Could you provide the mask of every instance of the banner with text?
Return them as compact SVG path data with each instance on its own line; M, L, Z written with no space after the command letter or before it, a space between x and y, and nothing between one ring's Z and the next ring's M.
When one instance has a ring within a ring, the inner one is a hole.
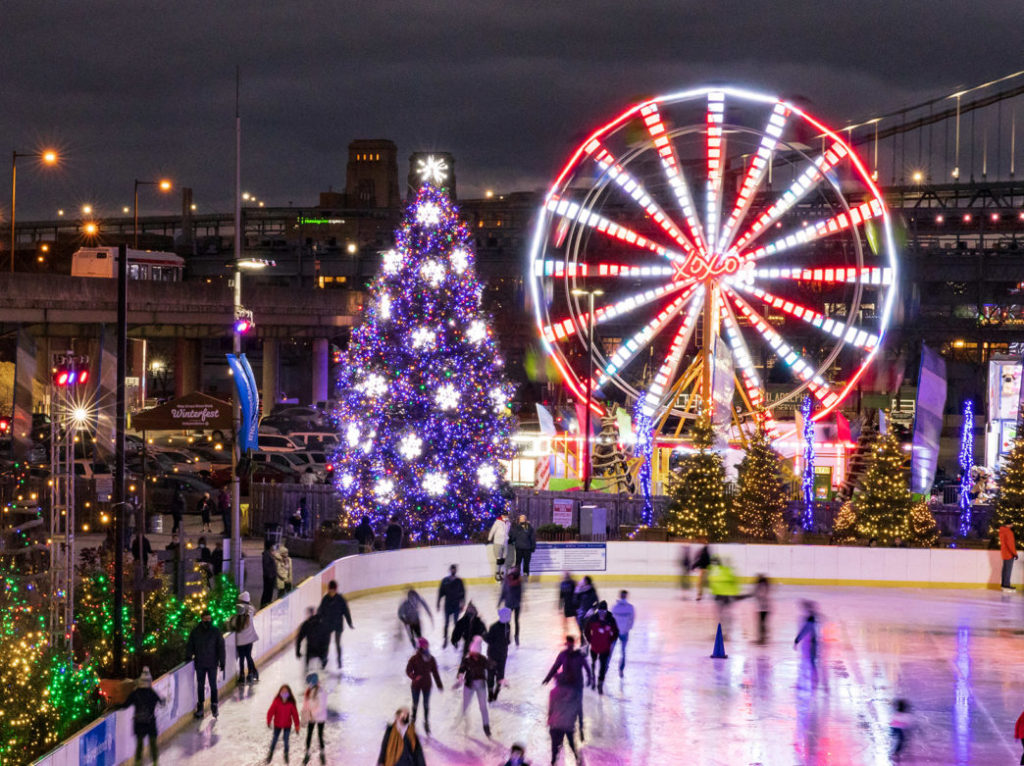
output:
M551 543L539 542L532 556L530 566L531 572L595 571L605 571L607 567L607 543Z

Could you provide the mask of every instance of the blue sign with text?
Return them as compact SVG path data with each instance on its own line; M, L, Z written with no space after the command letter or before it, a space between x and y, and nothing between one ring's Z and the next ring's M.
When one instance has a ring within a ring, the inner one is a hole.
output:
M115 766L115 716L111 715L104 718L92 728L83 734L79 741L79 756L78 763L82 766Z

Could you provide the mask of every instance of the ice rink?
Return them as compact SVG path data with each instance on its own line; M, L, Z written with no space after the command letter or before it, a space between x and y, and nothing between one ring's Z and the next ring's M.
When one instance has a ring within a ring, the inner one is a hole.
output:
M912 703L915 723L903 764L1017 764L1022 747L1012 739L1014 723L1024 706L1024 687L1021 683L1023 598L991 591L781 587L774 588L769 643L756 646L754 601L736 603L726 660L710 660L716 621L715 603L670 588L632 586L629 598L638 608L623 680L617 676L617 648L603 698L588 689L585 696L586 738L581 755L586 764L689 764L734 766L760 764L890 764L892 700L902 696ZM507 671L510 685L491 708L492 740L484 737L475 701L460 720L462 692L451 690L460 653L441 649L441 623L424 623L446 687L432 696L431 737L423 737L429 766L501 765L514 741L527 745L527 759L535 765L551 762L546 724L547 688L540 684L562 643L563 631L555 583L534 583L525 588L521 646L511 648ZM395 618L399 594L391 593L351 601L355 630L344 632L343 669L338 673L332 646L327 751L328 764L375 764L384 728L398 706L411 703L404 667L412 651ZM269 741L265 712L281 683L289 683L299 696L304 688L303 666L290 649L261 669L261 682L222 699L220 717L190 724L161 752L161 763L236 766L265 762ZM800 599L817 601L822 619L822 672L816 687L793 643L800 621ZM488 625L496 619L497 586L471 586L468 591ZM293 738L290 763L302 763L305 729L299 742ZM600 595L612 604L620 588L600 582ZM559 763L574 764L571 754L563 750ZM273 762L284 763L280 744ZM436 592L422 593L433 606Z

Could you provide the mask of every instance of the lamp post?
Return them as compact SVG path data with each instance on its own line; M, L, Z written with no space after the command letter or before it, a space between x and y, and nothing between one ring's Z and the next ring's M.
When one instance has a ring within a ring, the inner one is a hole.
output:
M12 177L10 239L10 272L14 273L15 253L15 233L16 211L16 187L17 183L16 164L19 157L39 159L46 165L55 165L59 159L56 152L52 150L43 150L45 151L22 153L12 150Z
M575 289L570 292L576 296L587 295L588 303L588 312L587 316L588 324L587 340L588 358L588 371L586 389L586 399L584 421L584 446L583 457L585 461L581 460L581 466L584 466L584 491L589 491L591 486L590 431L594 349L594 298L604 294L602 290L589 290Z
M134 182L133 201L133 248L138 250L138 238L139 234L138 227L138 198L140 186L157 186L161 191L166 192L171 190L172 186L171 182L167 179L163 179L156 181L141 181L136 178Z

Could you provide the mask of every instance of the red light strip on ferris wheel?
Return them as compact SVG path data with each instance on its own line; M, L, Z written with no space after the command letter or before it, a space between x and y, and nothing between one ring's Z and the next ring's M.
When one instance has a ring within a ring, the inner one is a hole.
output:
M732 286L758 298L767 304L803 321L841 340L845 343L870 351L878 345L879 339L877 335L853 326L847 328L845 322L838 322L804 306L774 295L754 285L737 282L731 282Z
M612 355L594 384L594 388L601 388L606 383L667 325L689 299L696 295L703 296L704 289L702 285L692 284L679 296L667 306L653 319L620 346Z
M552 259L534 261L534 274L538 276L578 278L590 277L655 278L673 277L677 270L671 266L641 266L607 263L566 263L562 260Z
M848 150L841 142L835 141L824 153L816 158L791 184L787 190L783 192L779 199L757 218L748 230L738 238L731 250L738 250L746 246L780 218L825 178L825 173L847 156Z
M718 241L721 215L721 199L723 172L724 141L723 130L725 103L725 94L720 91L713 91L708 93L706 117L706 151L708 178L706 184L706 230L709 243L712 247Z
M674 339L669 351L644 397L643 414L649 417L653 417L669 383L674 377L684 352L688 345L696 324L697 318L703 305L703 287L700 287L701 297L692 302L681 326Z
M599 214L589 210L572 201L552 196L547 205L547 209L556 215L570 221L578 222L612 238L644 250L650 251L665 258L682 263L686 262L686 257L677 252L672 251L626 227L622 226Z
M826 407L831 407L838 402L840 398L820 375L815 373L814 368L779 335L747 302L728 286L722 284L722 288L729 296L745 317L771 346L775 354L806 384L809 391Z
M640 109L640 114L657 150L670 185L674 192L689 229L691 238L702 258L708 261L708 249L700 222L697 216L692 196L684 176L674 147L667 133L656 103L651 103Z
M799 268L758 267L748 271L751 276L761 279L785 279L828 284L837 283L858 283L866 285L888 286L892 284L892 272L891 268L875 267L849 267L815 268L811 269Z
M816 240L858 225L868 220L884 215L885 211L880 201L872 197L872 199L823 221L808 225L757 249L743 254L740 259L741 264L785 251L795 246Z
M772 154L785 128L787 119L791 112L784 103L780 102L775 104L766 126L759 146L749 165L732 211L723 228L717 247L718 252L724 252L729 248L733 236L740 221L747 212L754 197L766 176Z
M722 324L725 330L726 340L733 354L734 359L740 371L740 379L752 407L756 409L762 407L764 403L764 386L757 372L748 348L731 308L727 302L723 301L720 306L720 316ZM770 433L777 428L775 421L767 410L761 410L754 415L761 420Z
M616 157L595 138L585 146L584 150L619 187L629 194L674 241L688 253L695 252L695 247L683 234L664 210L647 192L643 185L619 164Z

